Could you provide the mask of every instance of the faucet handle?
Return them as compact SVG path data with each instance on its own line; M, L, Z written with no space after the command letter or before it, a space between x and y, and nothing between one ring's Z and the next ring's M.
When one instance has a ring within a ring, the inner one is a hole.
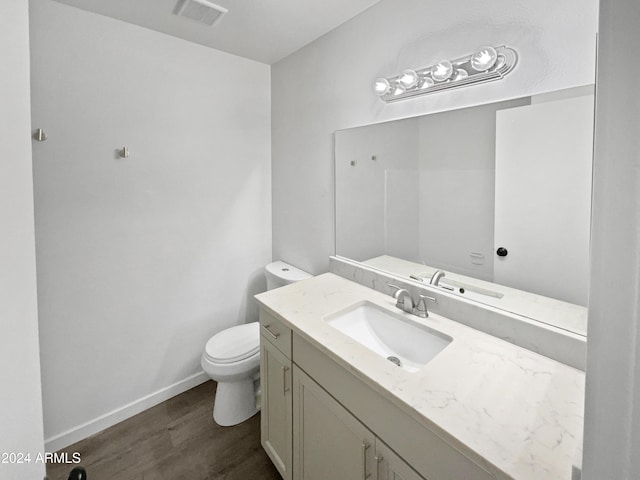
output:
M433 301L431 302L437 303L437 298L425 295L419 295L419 300L417 305L414 311L416 315L422 318L428 318L428 311L426 303L426 300Z

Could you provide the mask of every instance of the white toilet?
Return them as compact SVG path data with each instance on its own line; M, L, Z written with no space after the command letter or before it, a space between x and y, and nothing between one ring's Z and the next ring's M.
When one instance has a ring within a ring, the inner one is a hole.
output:
M218 384L214 402L213 417L216 423L222 426L232 426L247 420L259 410L256 394L259 390L259 364L260 350L259 344L260 330L258 321L236 326L222 331L210 338L205 347L201 360L202 369ZM268 290L293 283L311 277L309 274L281 261L277 261L266 265L265 270Z

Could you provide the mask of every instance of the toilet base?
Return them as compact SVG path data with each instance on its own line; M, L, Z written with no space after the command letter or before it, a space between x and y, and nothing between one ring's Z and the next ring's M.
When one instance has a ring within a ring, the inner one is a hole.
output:
M256 405L256 398L253 378L249 378L245 380L230 382L218 382L214 401L213 418L216 423L221 426L232 426L241 423L256 414L259 410Z

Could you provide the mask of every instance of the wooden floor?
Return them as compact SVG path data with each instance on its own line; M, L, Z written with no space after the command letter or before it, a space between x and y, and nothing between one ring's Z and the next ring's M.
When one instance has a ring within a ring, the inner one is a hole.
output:
M87 480L151 480L155 479L184 480L282 480L260 445L260 414L256 415L242 424L232 427L220 427L212 420L212 405L216 383L209 381L91 437L61 450L68 453L79 452L82 459L81 464L87 471ZM70 471L74 465L51 464L47 466L48 480L67 480Z

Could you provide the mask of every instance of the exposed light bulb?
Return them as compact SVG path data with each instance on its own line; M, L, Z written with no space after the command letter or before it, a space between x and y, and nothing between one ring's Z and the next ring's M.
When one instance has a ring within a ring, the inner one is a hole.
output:
M430 87L434 85L435 83L432 78L428 77L423 77L422 83L421 83L420 87L421 89L425 89Z
M455 72L454 80L461 80L466 78L469 76L468 72L464 69L463 69L459 68L461 69L456 69Z
M475 53L471 58L470 63L473 69L480 72L488 70L493 67L496 62L498 56L496 51L493 47L489 46L484 46Z
M379 78L375 80L373 88L374 88L375 93L381 96L386 94L391 90L391 86L389 82L386 78Z
M431 69L431 76L436 82L440 82L448 80L452 75L454 70L452 64L448 60L443 60L434 65Z
M398 79L398 83L406 90L410 89L414 87L418 84L419 78L418 74L414 70L406 69L401 74Z

